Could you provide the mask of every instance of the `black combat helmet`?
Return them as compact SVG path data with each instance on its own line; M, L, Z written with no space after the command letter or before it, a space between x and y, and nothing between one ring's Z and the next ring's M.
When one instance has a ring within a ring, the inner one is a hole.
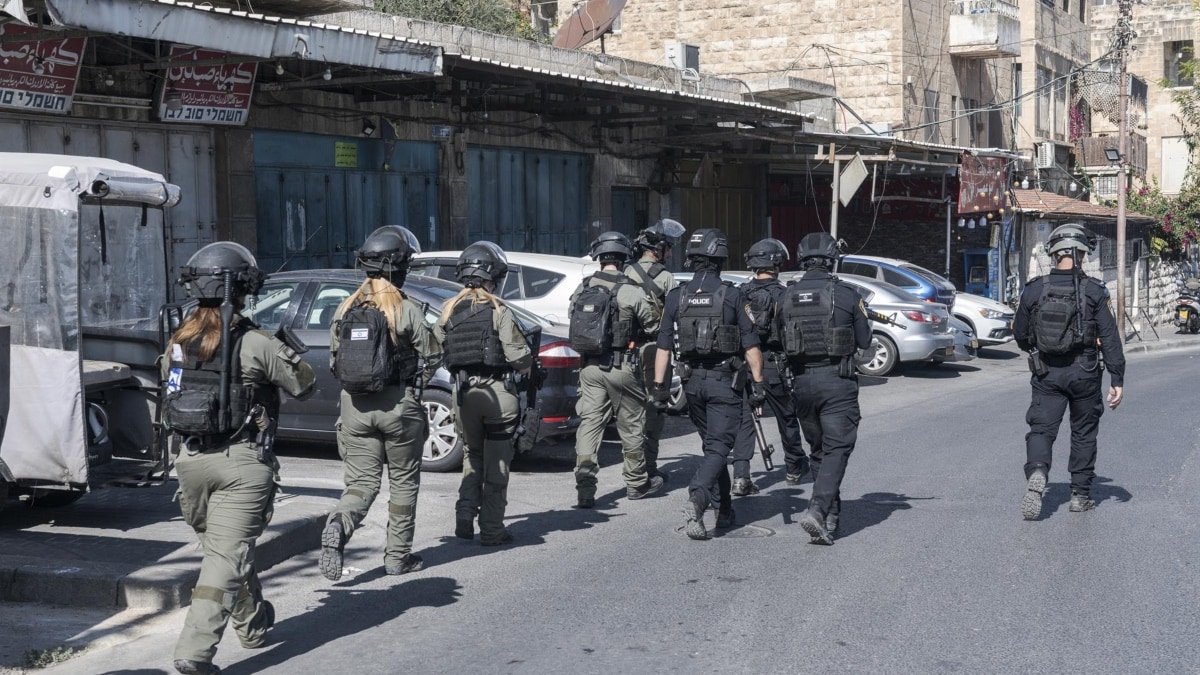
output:
M744 255L744 261L747 269L757 270L781 267L783 263L789 260L789 254L786 246L778 240L773 238L768 238L755 243Z
M601 234L592 242L589 252L589 256L602 263L623 263L633 256L633 245L627 236L619 232L609 231Z
M490 281L499 286L507 273L508 269L507 259L504 252L497 244L487 241L479 241L468 246L461 253L457 264L456 271L458 281L468 287L477 288L481 287L483 282Z
M727 239L724 233L717 229L709 228L695 231L689 238L685 248L685 255L689 258L696 256L722 260L728 258L728 250Z
M1056 228L1051 232L1046 245L1047 254L1052 255L1064 251L1078 251L1089 254L1095 250L1097 242L1095 235L1081 225L1073 223L1067 223Z
M827 233L823 232L807 234L798 244L797 257L802 267L815 266L833 267L842 257L840 243Z
M414 254L421 252L420 245L415 235L405 227L394 225L387 225L374 230L364 242L361 248L356 251L357 267L366 271L368 276L375 277L386 275L390 277L393 283L401 283L408 270L409 264Z
M640 251L649 250L657 250L661 254L666 250L674 246L685 232L685 227L677 221L672 219L661 219L653 225L640 231L635 238L634 242Z
M257 294L266 276L258 267L254 256L246 247L233 242L223 241L209 244L198 250L182 268L179 283L185 286L189 296L200 300L201 305L219 304L225 298L225 284L227 277L231 282L230 296L234 298Z

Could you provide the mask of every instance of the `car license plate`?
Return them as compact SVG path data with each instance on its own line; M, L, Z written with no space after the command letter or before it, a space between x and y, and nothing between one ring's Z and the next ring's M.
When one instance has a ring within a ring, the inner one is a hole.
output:
M1188 310L1184 309L1180 309L1182 310L1179 310L1180 318L1184 319L1188 318Z

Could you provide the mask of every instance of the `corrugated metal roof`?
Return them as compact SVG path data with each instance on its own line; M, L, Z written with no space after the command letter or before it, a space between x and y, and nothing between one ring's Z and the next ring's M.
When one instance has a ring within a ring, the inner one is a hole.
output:
M1054 193L1033 189L1012 188L1013 206L1020 213L1037 213L1058 218L1076 218L1086 220L1094 220L1115 221L1117 217L1117 209L1071 198ZM1155 218L1138 213L1127 212L1126 217L1129 222L1153 222Z
M694 101L723 104L742 109L769 113L772 117L794 119L796 123L801 123L805 116L801 113L762 104L676 90L648 86L629 81L600 78L510 63L473 55L460 54L447 57L473 63L490 65L509 70L513 70L566 80L576 81L606 86L621 90L627 90Z
M437 47L390 35L292 19L269 16L172 0L110 0L100 3L89 0L47 0L47 7L62 25L113 34L160 40L261 58L304 58L312 61L427 75L441 75L442 51Z

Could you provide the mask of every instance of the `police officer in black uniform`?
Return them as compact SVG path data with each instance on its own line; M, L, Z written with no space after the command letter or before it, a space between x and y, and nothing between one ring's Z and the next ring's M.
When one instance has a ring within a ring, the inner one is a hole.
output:
M690 484L688 501L684 508L686 535L695 540L708 539L708 533L702 520L703 513L712 504L718 505L717 528L730 527L734 520L730 492L731 482L726 463L735 441L740 423L745 385L738 373L743 373L742 354L751 374L750 403L760 406L766 396L758 334L746 310L746 302L738 288L720 279L720 271L728 255L727 239L719 229L701 229L692 234L685 247L686 266L695 271L694 279L668 293L658 340L652 393L657 408L665 409L669 399L669 388L666 378L677 336L682 364L691 371L684 384L689 406L689 415L703 439L703 458Z
M1066 410L1070 409L1071 443L1068 468L1071 474L1070 512L1086 512L1096 506L1089 493L1095 474L1099 421L1103 412L1102 387L1103 370L1107 369L1111 378L1106 403L1114 411L1123 399L1124 358L1121 338L1108 304L1109 295L1102 283L1082 273L1082 259L1096 248L1095 236L1078 224L1065 224L1052 231L1045 248L1055 266L1048 275L1030 281L1023 291L1012 330L1019 348L1030 353L1032 400L1025 419L1031 428L1026 437L1027 460L1024 467L1027 483L1021 510L1026 521L1038 519L1052 456L1052 448ZM1103 353L1103 369L1097 355Z
M755 272L755 278L741 285L741 290L747 301L751 318L758 332L764 361L763 370L767 396L766 400L777 422L784 451L786 467L786 480L789 485L798 485L808 469L809 460L803 449L799 424L792 400L789 381L785 382L786 360L782 352L775 321L778 303L786 287L777 279L782 266L790 257L786 246L777 239L769 238L755 243L744 255L746 268ZM756 442L752 408L747 404L743 412L743 421L733 452L733 479L732 494L737 497L759 493L750 476L750 460L753 456Z
M841 256L839 244L824 232L805 235L796 252L804 275L788 286L780 302L777 328L794 377L792 390L801 428L812 449L811 466L814 476L813 492L808 508L798 521L816 544L832 545L840 509L840 487L849 457L855 446L861 416L858 400L859 388L853 355L855 350L869 348L871 335L865 304L853 287L837 280L833 273Z

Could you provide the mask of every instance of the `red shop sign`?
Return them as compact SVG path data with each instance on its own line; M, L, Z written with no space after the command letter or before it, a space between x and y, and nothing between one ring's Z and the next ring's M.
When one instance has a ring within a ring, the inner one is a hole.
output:
M243 125L247 122L258 62L240 63L220 63L231 56L225 52L193 48L183 45L173 45L170 54L171 67L165 71L165 85L160 89L157 102L160 120L167 122L228 125Z
M0 107L63 114L70 112L87 38L62 38L49 31L13 23L0 24L0 37L29 36L29 41L0 42Z

